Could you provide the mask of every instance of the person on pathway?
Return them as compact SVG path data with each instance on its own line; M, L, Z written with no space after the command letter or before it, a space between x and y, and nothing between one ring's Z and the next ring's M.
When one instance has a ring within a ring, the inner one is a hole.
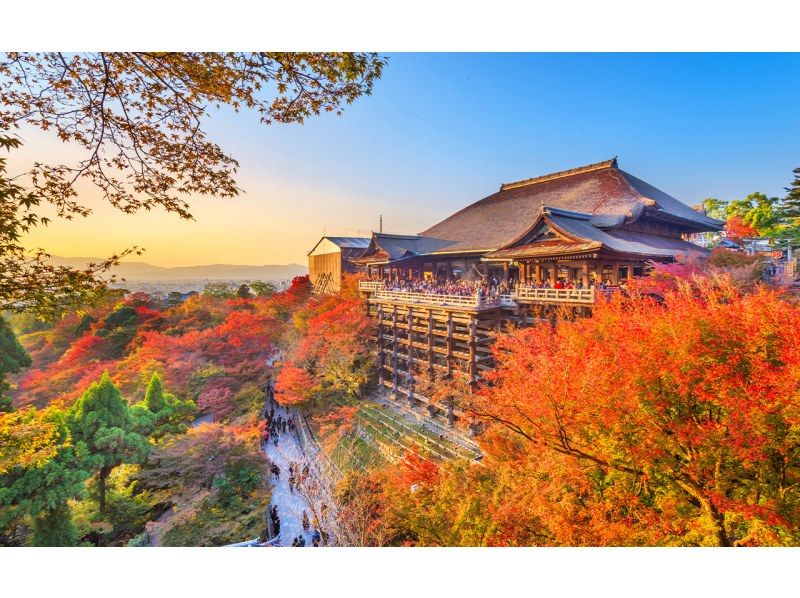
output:
M304 510L303 509L302 516L302 526L305 532L309 531L310 525L309 519L306 511Z
M315 547L319 547L321 539L321 535L317 529L315 529L312 536L312 545Z

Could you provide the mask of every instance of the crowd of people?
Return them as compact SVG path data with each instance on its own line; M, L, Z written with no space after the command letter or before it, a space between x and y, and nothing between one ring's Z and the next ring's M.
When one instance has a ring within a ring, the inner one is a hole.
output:
M294 419L290 416L281 415L276 409L281 409L274 399L274 387L271 381L267 384L265 405L262 412L265 422L265 429L262 439L262 445L266 445L271 440L277 448L281 434L295 434L296 426ZM290 493L294 494L299 482L305 481L311 472L308 463L302 464L290 460L288 467L288 480ZM319 546L323 539L327 542L327 534L319 529L319 521L314 517L314 529L312 530L311 521L306 510L303 510L301 520L302 527L305 532L313 531L311 541L312 546ZM281 523L277 504L273 504L269 510L269 515L272 525L273 537L280 535ZM281 470L277 463L270 462L269 467L270 473L276 480L280 480ZM306 540L303 535L299 535L292 540L291 547L306 547ZM322 509L327 510L324 504Z
M601 290L609 290L617 288L624 288L627 283L623 278L618 285L614 285L610 282L597 281L593 279L590 280L588 285L585 285L581 279L575 279L559 278L554 284L549 280L539 283L527 282L520 285L522 288L545 289L553 288L554 289L588 289L595 288Z
M618 285L613 285L609 282L597 281L593 279L586 285L579 279L558 278L555 283L548 280L538 283L526 281L517 283L512 277L507 281L493 278L481 279L438 280L432 279L417 280L413 279L401 279L391 280L376 278L370 278L369 280L383 283L384 290L439 295L462 296L475 296L479 295L482 300L496 298L500 296L512 294L516 288L529 288L580 289L596 288L600 290L608 290L619 287L624 287L626 283L623 279Z
M462 296L475 296L479 293L482 298L492 297L508 294L513 290L514 284L513 279L507 282L494 279L461 279L448 281L444 280L425 279L421 280L407 279L387 280L375 278L370 280L383 282L385 290L441 295Z

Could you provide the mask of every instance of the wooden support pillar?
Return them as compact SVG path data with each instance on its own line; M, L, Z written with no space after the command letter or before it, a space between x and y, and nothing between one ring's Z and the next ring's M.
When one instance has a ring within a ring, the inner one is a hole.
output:
M558 268L557 263L553 262L550 266L550 278L551 286L555 286L558 280L557 276L558 272Z
M534 267L534 283L536 284L540 284L543 282L542 278L541 265L537 262Z
M615 286L619 284L619 264L615 262L612 265L612 277L611 281L612 285L616 285Z
M446 370L448 378L452 375L453 363L453 358L452 354L453 348L453 340L454 324L452 314L452 312L449 312L447 321L446 354Z
M434 375L434 354L433 347L434 349L433 320L432 312L429 308L428 312L427 341L428 348L427 349L428 375L429 380L433 379Z
M408 379L407 390L408 390L407 399L410 406L413 406L414 386L414 363L415 354L413 330L414 321L413 308L409 307L408 312L407 323L408 327L407 334L408 345L407 352L408 359L407 364Z
M589 265L587 260L582 263L582 284L584 288L588 288L589 284Z
M469 374L471 383L475 383L477 380L477 320L475 316L470 317L469 332Z
M392 398L395 399L398 397L398 366L397 343L398 339L397 316L397 305L393 306L392 323L393 336L392 345Z
M384 367L385 365L384 340L383 335L384 335L383 314L383 306L379 304L377 312L378 322L377 332L378 334L378 374L380 387L382 390L385 377Z
M627 280L630 284L633 280L633 263L629 263L627 267Z
M509 263L507 262L503 262L502 266L503 272L503 280L507 283L508 283L509 277Z

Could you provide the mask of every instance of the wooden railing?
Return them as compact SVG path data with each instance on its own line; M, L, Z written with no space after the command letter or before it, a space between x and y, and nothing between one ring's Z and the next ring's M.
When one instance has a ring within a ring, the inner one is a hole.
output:
M375 292L380 289L384 287L383 281L373 280L360 280L358 284L359 288L359 291L366 292Z
M532 288L518 287L514 296L518 302L557 303L585 304L590 305L595 302L595 288L583 289L565 289L543 288Z
M532 288L518 287L513 294L506 294L493 297L480 297L477 293L472 295L454 295L403 291L385 290L381 281L359 281L360 290L374 293L374 299L392 302L431 305L469 309L489 309L497 307L517 307L519 303L526 303L581 304L590 305L595 302L595 289L570 289Z
M440 306L445 307L456 307L470 309L480 309L490 307L494 307L497 303L492 299L481 299L477 294L464 296L415 292L409 291L392 291L380 289L375 292L375 300L381 300L402 303L411 303Z

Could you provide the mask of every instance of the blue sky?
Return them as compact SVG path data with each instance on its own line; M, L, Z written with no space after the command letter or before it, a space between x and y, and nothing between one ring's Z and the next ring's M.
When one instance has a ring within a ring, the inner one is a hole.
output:
M144 260L166 265L217 262L258 263L301 262L321 234L368 233L382 215L388 232L418 232L458 209L497 190L501 182L517 180L618 156L622 168L690 204L709 196L730 200L757 191L782 195L800 161L800 55L729 54L389 54L389 62L372 95L358 100L339 117L326 115L299 125L260 126L255 114L214 113L208 125L210 136L241 161L240 181L247 193L241 200L197 200L194 222L152 226L153 215L141 215L130 242L148 247ZM115 249L128 238L118 230L93 251L90 245L80 250L98 255ZM131 218L99 208L120 227L130 228ZM216 235L220 242L209 246L208 236Z

